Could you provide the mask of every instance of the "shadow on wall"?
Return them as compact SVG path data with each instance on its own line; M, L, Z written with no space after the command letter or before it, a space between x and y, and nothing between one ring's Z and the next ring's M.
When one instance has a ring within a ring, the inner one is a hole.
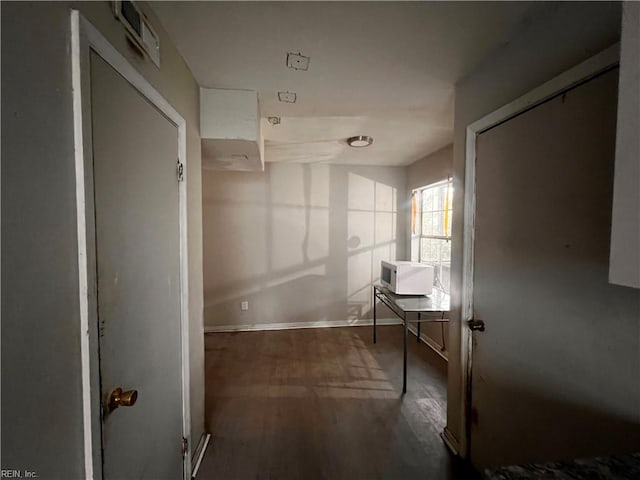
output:
M405 257L405 229L403 197L406 183L404 169L396 167L359 167L299 164L267 164L265 172L203 171L205 327L224 327L290 323L353 322L371 318L371 285L379 279L379 261ZM243 301L249 302L249 310L240 310ZM393 314L381 310L380 316L390 318Z

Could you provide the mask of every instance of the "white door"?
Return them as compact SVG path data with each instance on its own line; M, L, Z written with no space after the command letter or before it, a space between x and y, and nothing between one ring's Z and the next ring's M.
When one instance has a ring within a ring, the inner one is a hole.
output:
M473 331L470 452L473 465L483 467L587 456L610 449L629 432L620 420L602 414L622 399L607 399L605 384L616 381L604 372L617 353L605 351L610 340L624 330L616 328L615 310L627 303L629 294L607 283L608 252L615 139L617 88L616 68L479 135L476 146L476 207L474 252L473 317L485 322L485 331Z
M102 433L103 449L103 471L105 480L144 479L180 479L183 473L182 438L182 388L181 363L179 202L176 166L178 155L178 129L167 118L97 54L91 52L91 93L95 199L95 208L101 397L103 405ZM117 398L110 396L119 387L124 392Z

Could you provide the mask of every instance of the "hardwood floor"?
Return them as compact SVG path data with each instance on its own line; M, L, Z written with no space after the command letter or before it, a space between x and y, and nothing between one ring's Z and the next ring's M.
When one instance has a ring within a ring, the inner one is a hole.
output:
M409 342L408 393L401 396L402 366L402 330L400 326L379 327L377 345L372 344L371 327L357 327L207 334L205 338L206 360L206 421L212 440L198 474L199 479L423 479L474 478L449 453L439 436L445 424L446 410L446 363L423 344L417 344L414 337Z

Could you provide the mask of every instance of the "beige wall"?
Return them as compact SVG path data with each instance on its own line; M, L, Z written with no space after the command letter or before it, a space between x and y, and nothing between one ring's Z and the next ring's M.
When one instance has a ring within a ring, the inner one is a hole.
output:
M405 201L406 181L404 168L360 167L297 164L267 164L265 172L241 172L203 171L205 327L213 328L247 326L258 324L356 321L371 318L371 284L379 278L380 259L405 259L406 206ZM241 311L241 301L249 301L249 311ZM381 316L391 318L391 313L381 311Z
M412 190L445 180L452 176L453 166L453 145L449 145L415 162L407 167L407 202L410 202L411 194ZM448 327L444 329L444 336L442 330L441 325L429 323L426 323L421 326L421 335L429 339L429 343L442 347L444 338L444 346L448 348L449 342L449 336ZM407 254L410 255L411 251L411 225L407 219ZM444 351L443 354L448 357L448 351ZM454 204L453 208L457 208Z
M128 44L122 27L114 18L109 2L90 2L14 3L2 2L2 416L2 468L30 469L37 472L40 479L76 479L84 477L78 275L70 43L70 8L77 8L183 116L187 123L188 223L190 289L191 409L193 442L197 442L204 428L204 355L202 325L201 155L200 151L198 86L188 68L153 14L142 5L162 39L162 65L160 69L140 59Z
M463 406L461 395L462 384L460 334L462 326L460 320L460 290L462 271L463 221L463 209L454 207L463 203L463 197L466 127L470 124L595 54L619 40L620 14L620 3L565 2L549 4L542 14L523 27L519 35L492 55L473 73L456 86L454 133L454 199L452 269L452 306L450 332L447 427L456 438L462 438L461 414Z
M409 196L413 189L423 187L446 179L453 174L453 145L451 144L415 162L407 167L407 189Z

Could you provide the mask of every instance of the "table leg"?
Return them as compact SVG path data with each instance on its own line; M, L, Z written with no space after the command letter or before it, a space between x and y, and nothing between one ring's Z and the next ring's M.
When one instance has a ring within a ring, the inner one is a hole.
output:
M416 330L417 331L416 338L417 343L420 343L420 335L421 321L420 323L421 318L421 314L422 313L418 312L418 320Z
M404 332L403 341L403 350L404 348L403 357L403 395L407 390L407 348L408 328L406 316L405 312L403 319Z
M375 344L377 339L376 338L376 290L374 286L373 289L373 343Z

